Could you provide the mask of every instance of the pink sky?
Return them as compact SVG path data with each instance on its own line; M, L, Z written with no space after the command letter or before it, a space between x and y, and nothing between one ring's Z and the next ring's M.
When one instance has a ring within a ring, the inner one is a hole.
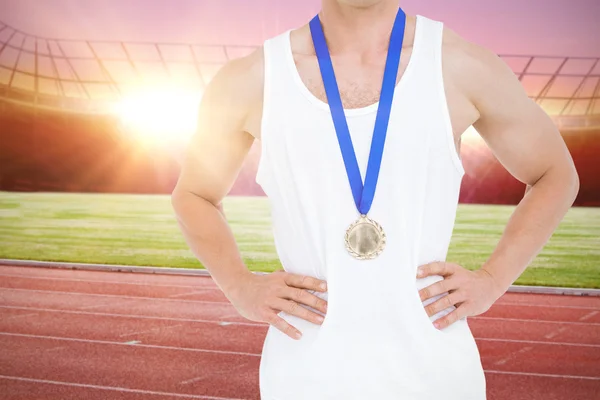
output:
M254 45L260 44L264 39L304 23L319 10L321 0L84 0L0 0L0 20L30 33L50 37L101 40L119 40ZM471 41L484 45L500 54L523 54L573 56L600 56L600 0L401 0L401 7L410 14L421 14L441 21Z

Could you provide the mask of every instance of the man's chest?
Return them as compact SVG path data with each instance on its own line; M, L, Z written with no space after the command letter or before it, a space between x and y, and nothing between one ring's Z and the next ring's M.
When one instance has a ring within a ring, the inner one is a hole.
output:
M332 59L336 77L336 81L344 108L350 109L366 107L379 101L384 70L384 63L377 63L365 62L355 58L347 57L342 59ZM296 66L299 75L303 83L312 94L320 100L326 103L328 102L323 82L317 60L313 57L307 57L298 59ZM397 81L401 80L406 67L405 62L400 62Z
M385 57L378 57L378 62L365 62L361 60L349 58L341 59L332 58L337 84L344 108L350 109L367 107L379 101L384 69ZM449 70L443 70L443 83L456 145L458 151L461 135L477 118L477 111L473 105L460 90L460 85L455 84L456 79ZM314 56L294 56L295 66L302 83L312 95L323 102L328 103L327 97L318 63ZM398 69L396 84L404 77L412 52L412 47L408 47L403 53ZM258 127L261 115L257 115L255 119Z

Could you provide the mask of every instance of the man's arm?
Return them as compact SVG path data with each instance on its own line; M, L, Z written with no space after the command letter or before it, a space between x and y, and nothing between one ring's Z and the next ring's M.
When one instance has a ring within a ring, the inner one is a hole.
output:
M257 54L252 56L230 62L221 69L207 86L200 105L197 131L189 144L179 178L171 198L178 222L185 239L193 253L210 272L217 285L224 290L249 273L241 258L231 230L227 224L222 208L222 200L230 190L254 141L254 137L243 129L252 101L260 100L262 75L256 71L262 67Z
M279 271L264 275L254 275L244 264L232 232L223 213L222 202L234 183L254 140L250 132L256 131L262 108L264 72L262 48L248 56L231 62L224 66L212 80L204 93L200 107L197 132L188 147L186 157L176 186L172 194L172 204L180 227L186 241L193 253L210 273L212 278L241 315L251 320L269 323L291 337L298 339L302 333L277 314L282 311L317 324L322 323L324 317L298 304L303 304L325 313L327 302L307 290L326 291L326 282L313 277Z
M473 125L502 165L518 180L528 185L524 197L514 211L495 250L484 264L482 270L489 272L503 293L519 277L528 265L541 250L576 198L579 188L579 179L571 156L556 126L544 110L528 97L522 85L511 70L498 56L482 47L465 42L464 49L467 59L465 72L470 78L466 91L479 112L480 117Z
M449 293L425 306L428 316L432 315L456 304L456 309L433 322L439 330L465 317L482 314L496 301L521 274L546 243L574 201L579 189L579 180L572 160L564 141L552 120L535 102L528 98L523 87L509 67L496 55L490 51L462 39L446 27L446 34L451 44L445 48L444 57L449 66L450 80L476 109L474 126L502 165L517 179L527 185L524 196L512 214L497 246L486 262L478 269L472 271L454 263L438 261L419 266L416 276L421 278L432 275L441 275L445 278L419 290L421 301L447 292Z

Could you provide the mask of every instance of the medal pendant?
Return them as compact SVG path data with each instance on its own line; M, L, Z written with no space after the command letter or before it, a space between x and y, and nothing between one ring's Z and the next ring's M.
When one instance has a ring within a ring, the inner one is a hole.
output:
M372 259L376 257L381 253L385 246L386 240L386 236L382 228L377 222L362 214L358 219L348 227L345 236L345 244L346 248L351 255L358 259Z

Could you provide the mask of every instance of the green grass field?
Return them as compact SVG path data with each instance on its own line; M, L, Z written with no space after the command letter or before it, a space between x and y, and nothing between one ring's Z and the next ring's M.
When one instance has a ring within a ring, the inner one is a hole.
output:
M0 258L133 265L203 268L188 248L179 230L167 195L74 194L54 193L18 193L0 192ZM600 288L600 208L572 208L542 252L515 284ZM256 271L271 271L281 267L275 251L270 224L270 210L265 197L228 197L224 202L225 213L234 233L241 252L249 268ZM513 210L514 206L460 205L453 238L447 259L474 270L486 260L500 237L503 228Z

